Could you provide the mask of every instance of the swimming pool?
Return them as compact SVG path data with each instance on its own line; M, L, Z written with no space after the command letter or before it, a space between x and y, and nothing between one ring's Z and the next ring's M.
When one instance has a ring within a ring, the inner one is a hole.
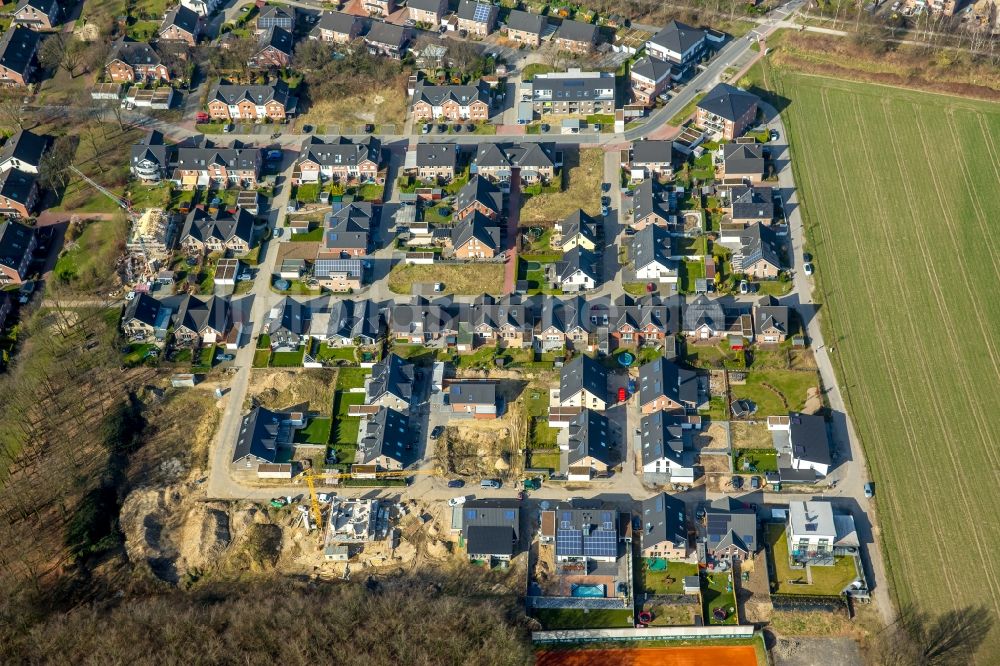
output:
M576 597L599 598L605 598L605 585L601 584L573 584L571 588L571 596Z

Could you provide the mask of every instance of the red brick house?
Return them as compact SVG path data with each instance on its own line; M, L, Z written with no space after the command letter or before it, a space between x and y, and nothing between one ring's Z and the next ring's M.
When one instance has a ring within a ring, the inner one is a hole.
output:
M200 32L200 17L192 9L179 5L167 13L158 33L161 40L182 42L191 46L195 46Z
M461 220L478 212L490 219L498 219L502 212L502 192L492 183L487 179L476 175L461 189L456 198L453 218L457 221Z
M31 83L37 68L37 53L41 38L39 33L25 27L13 27L7 30L0 41L0 84L9 87L18 86L25 87Z
M17 222L5 221L0 224L0 284L8 285L13 284L21 284L27 275L27 271L32 259L32 254L36 247L36 237L33 229Z
M38 185L36 175L15 169L10 169L0 174L0 215L12 218L27 218L32 215L38 200Z
M57 0L20 0L14 12L13 24L22 25L37 30L50 31L57 25L60 14L60 8Z
M731 141L743 134L745 130L755 122L759 101L756 96L727 84L721 83L707 93L697 106L696 123L699 127L716 132L724 139Z
M474 85L428 86L420 82L415 89L412 104L414 119L419 122L430 121L442 117L452 121L468 120L485 121L489 119L490 103L488 86L481 81Z
M106 67L106 71L111 80L117 83L130 82L170 82L171 78L169 70L162 62L159 55L152 46L146 43L133 41L127 38L123 38L113 45Z
M263 69L281 69L286 67L290 64L294 49L294 38L292 33L280 27L275 26L268 29L259 42L258 49L248 62L251 67Z
M217 120L255 120L265 118L274 121L282 121L296 112L297 99L289 95L288 85L279 79L272 84L262 85L237 85L225 83L221 80L209 91L207 107L210 117Z

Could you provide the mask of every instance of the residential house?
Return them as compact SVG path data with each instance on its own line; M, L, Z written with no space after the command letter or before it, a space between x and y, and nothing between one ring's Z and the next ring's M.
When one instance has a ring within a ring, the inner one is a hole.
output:
M707 340L719 337L727 333L725 314L721 305L717 300L712 300L703 294L701 294L688 304L684 311L682 328L684 335L698 339Z
M641 366L639 373L639 401L641 412L646 415L661 411L675 411L696 410L699 402L699 380L696 372L682 367L662 357Z
M668 301L660 303L651 296L640 298L634 303L628 302L631 298L625 295L624 302L616 304L608 313L607 320L599 322L598 333L599 341L603 338L603 328L607 327L609 342L606 347L600 350L606 354L618 348L635 348L641 346L663 347L664 354L669 355L673 353L672 337L676 332L676 305Z
M289 297L285 297L270 309L263 326L263 332L269 336L271 349L280 352L295 351L301 347L309 338L312 314L308 304Z
M359 345L374 345L382 336L382 315L377 305L369 299L359 300L339 299L331 302L329 313L312 313L309 336L326 342L330 347L341 347Z
M466 30L468 34L483 37L493 32L496 27L499 11L499 7L488 2L479 2L475 0L460 0L457 12L457 26L459 30Z
M498 220L502 215L503 194L497 187L486 178L474 175L469 181L459 192L455 201L453 219L459 221L478 211L480 213L493 220Z
M233 320L231 303L229 297L209 296L204 299L190 295L185 295L180 303L174 319L174 338L177 346L196 347L200 344L213 345L225 341L228 346L233 346L239 341L240 329Z
M448 4L447 0L408 0L407 4L408 12L408 18L418 23L436 28L440 25L443 17L447 12L448 8Z
M451 181L455 177L458 159L458 144L446 143L418 143L414 152L415 159L413 165L418 179L422 181L445 182Z
M32 83L38 66L37 55L41 40L41 34L26 27L12 26L4 34L0 41L0 85L7 87L19 86L25 87Z
M577 68L571 68L566 72L551 73L536 75L531 83L526 85L531 92L531 101L534 112L540 115L565 114L581 115L602 114L614 114L616 105L616 86L614 73L604 72L583 72Z
M256 33L262 34L275 27L280 28L290 33L294 32L296 20L296 13L294 7L281 6L268 4L263 6L258 13L256 20Z
M313 264L313 276L320 287L336 293L355 291L361 288L364 281L365 273L363 262L359 259L316 259Z
M412 448L413 438L407 416L397 410L384 406L379 408L375 414L364 423L362 436L359 441L355 466L351 473L357 475L359 466L371 467L376 471L397 471L402 469L405 461L405 450Z
M519 169L521 183L532 184L537 182L550 183L555 177L557 168L562 166L553 142L531 142L529 143L479 143L471 168L472 172L496 182L505 183L509 181L514 169Z
M786 417L769 417L767 422L778 457L779 473L783 481L811 483L828 475L832 463L829 436L825 419L819 415L809 415L792 412Z
M292 441L292 428L288 414L270 410L261 406L256 406L242 418L237 437L232 463L234 468L252 470L263 464L272 464L277 461L279 450L290 448Z
M853 517L850 513L835 513L832 502L825 500L801 501L794 500L789 502L786 528L789 554L792 560L801 565L807 564L811 566L831 566L836 562L835 557L856 554L860 545Z
M472 415L476 419L495 419L498 415L498 399L495 382L454 382L450 385L449 394L449 402L452 413L456 413Z
M542 15L519 10L511 10L507 18L507 38L514 42L534 48L541 46L541 38L547 28L547 19Z
M181 0L182 5L194 11L201 17L206 17L215 12L222 3L222 0Z
M672 259L673 254L671 238L666 228L658 225L646 225L632 237L632 250L631 257L637 280L664 283L668 284L678 282L678 262Z
M634 191L632 206L633 210L631 227L638 231L650 225L657 225L666 226L670 221L669 212L663 204L659 186L653 179L646 179L637 185Z
M750 508L744 503L729 497L722 497L711 502L706 508L706 524L704 535L701 539L705 546L706 555L710 562L725 562L729 563L751 559L758 551L761 545L758 536L758 527L756 511Z
M177 160L172 179L178 185L184 188L216 186L221 187L239 186L245 188L252 188L256 187L262 164L261 150L254 148L178 147L177 152Z
M555 543L555 563L583 563L585 575L589 569L589 562L602 563L613 563L617 561L620 537L619 530L619 514L617 510L607 505L598 505L591 508L575 508L579 505L571 503L558 503L553 511L543 511L541 515L541 542L546 543Z
M565 292L573 292L590 290L598 287L602 281L599 255L580 246L576 246L564 254L561 260L549 265L548 276L550 283L561 288Z
M15 219L32 217L38 200L38 180L35 174L14 169L10 169L0 174L0 215Z
M396 4L395 0L362 0L362 6L369 16L380 17L386 17L393 13L396 9Z
M650 413L642 418L640 424L640 435L642 471L649 481L666 481L667 476L672 483L693 483L695 456L692 438L692 429L685 426L684 420L661 410Z
M518 550L520 523L520 503L513 499L477 499L453 507L452 529L461 533L468 557L472 560L495 560L505 562L510 560Z
M698 102L695 121L696 125L718 134L724 139L731 141L741 136L748 127L754 124L760 99L756 96L725 83L719 83Z
M130 171L133 177L144 182L158 182L168 175L169 159L169 149L164 143L164 139L162 133L156 130L152 130L142 139L131 147Z
M565 18L557 28L554 34L553 40L556 46L561 50L579 54L589 53L597 43L598 31L595 25Z
M580 297L565 300L550 297L542 300L539 325L532 344L541 352L557 352L565 348L580 351L586 350L590 347L591 335L585 315L587 303Z
M395 410L405 411L409 409L412 400L415 375L415 365L395 354L389 354L387 358L373 366L371 376L366 386L365 404L389 407Z
M644 56L635 62L630 69L630 83L634 102L647 106L654 106L657 98L670 88L672 84L672 75L673 69L670 62L651 56Z
M0 173L12 169L38 175L42 157L50 144L51 136L36 134L23 128L7 139L0 151Z
M438 86L426 85L422 82L417 84L411 102L414 119L419 122L443 118L452 121L466 120L485 121L489 119L490 97L488 86L481 80L474 85L450 85Z
M765 161L762 144L744 144L728 143L723 145L723 173L726 179L741 179L752 182L760 182L765 174Z
M502 348L525 348L531 344L532 333L531 308L507 297L498 300L485 294L476 298L468 310L468 320L472 326L473 346L477 347L486 344L495 344Z
M733 224L748 225L759 224L770 225L775 217L774 193L772 187L734 187L729 191L727 208L729 216L729 221Z
M409 28L402 26L398 26L382 21L378 21L373 23L369 31L364 38L370 54L389 57L397 60L402 58L411 35Z
M569 481L590 481L594 476L603 477L607 475L614 462L612 433L609 419L599 412L585 408L571 420L568 427L561 430L557 439L560 450L565 453L566 465L561 471Z
M331 180L339 182L373 182L377 179L380 165L382 161L382 147L381 140L372 136L357 141L340 136L328 141L316 136L310 135L303 141L293 175L293 183L316 183Z
M36 30L47 31L52 30L58 23L61 12L58 0L20 0L14 10L12 24L26 27Z
M171 79L169 68L164 64L155 49L148 43L135 41L124 36L113 44L105 68L108 75L113 82L150 82L157 83L162 82L169 83Z
M632 172L632 179L636 180L655 177L669 179L673 177L673 142L669 140L639 140L632 144L630 159L630 168Z
M290 95L288 84L278 78L274 83L258 85L245 85L225 83L221 80L210 89L207 99L207 109L211 118L217 120L251 120L268 119L272 121L283 121L289 116L294 114L297 108L297 98Z
M676 70L673 74L674 80L680 80L704 54L705 50L706 38L704 31L677 21L673 20L646 42L646 51L647 55L672 64Z
M23 283L28 274L28 270L33 257L33 253L37 246L37 241L34 229L15 221L7 220L0 222L0 285L19 285Z
M381 208L367 202L352 202L333 212L327 213L324 224L326 230L317 257L323 259L336 259L348 257L358 257L368 254L371 248L373 236L380 224Z
M316 25L310 33L309 38L331 43L344 44L352 42L360 36L363 28L363 22L359 17L341 12L333 11L322 13Z
M588 356L580 354L564 365L561 370L560 379L559 406L564 407L580 407L603 411L612 404L612 399L609 393L607 370L601 363Z
M438 343L456 334L457 328L454 315L446 307L419 297L412 303L397 302L391 309L390 329L394 339L415 344L427 344Z
M567 252L578 246L592 252L599 250L601 228L599 222L580 209L578 209L562 220L555 223L554 231L559 234L558 247L562 252Z
M781 252L778 237L771 227L757 223L744 228L723 229L719 243L730 246L734 241L739 244L732 255L732 269L734 273L741 273L757 279L775 279L781 271Z
M128 302L121 320L121 327L124 334L130 338L142 338L146 339L155 337L159 339L164 338L174 312L169 307L148 293L140 292L132 300Z
M640 511L642 524L641 557L646 558L664 558L670 560L685 560L688 555L688 534L685 503L679 498L660 492L642 502Z
M755 340L760 343L775 344L784 342L790 332L790 307L779 304L773 296L764 296L753 308L753 315L755 335Z
M238 256L248 253L253 245L253 233L254 217L242 208L237 209L233 212L221 207L209 212L199 205L188 212L180 238L180 243L188 252L208 253L229 251Z
M467 215L452 227L451 237L450 241L454 250L454 257L461 259L490 259L495 257L501 252L500 237L501 231L499 225L492 219L476 210L471 215Z
M257 49L248 62L251 67L262 69L281 69L286 67L290 64L294 51L294 37L292 32L280 27L274 27L268 28L261 38L258 44Z
M189 8L182 5L179 5L168 11L159 29L158 35L160 40L181 42L193 47L197 42L201 26L201 20L199 15Z

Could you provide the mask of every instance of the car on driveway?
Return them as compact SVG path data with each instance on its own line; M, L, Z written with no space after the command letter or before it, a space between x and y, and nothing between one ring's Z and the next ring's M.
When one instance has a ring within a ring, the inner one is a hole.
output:
M772 141L776 141L778 140L780 136L779 132L775 129L771 129L769 135L769 140Z
M450 488L462 488L465 484L464 480L458 479L449 480L447 486Z
M752 476L751 478L750 485L751 489L756 490L761 487L761 480L759 476Z
M743 478L740 476L733 476L731 480L731 484L734 489L738 490L743 487Z
M482 489L501 489L501 482L497 479L483 479L480 485Z
M867 482L864 486L864 494L866 498L872 498L874 495L874 482Z
M812 263L805 263L803 268L806 275L811 277L814 273L814 268Z
M444 432L444 426L438 425L433 428L430 434L431 438L437 440Z
M448 501L448 506L455 507L465 503L467 500L467 496L461 496L457 497L451 498Z

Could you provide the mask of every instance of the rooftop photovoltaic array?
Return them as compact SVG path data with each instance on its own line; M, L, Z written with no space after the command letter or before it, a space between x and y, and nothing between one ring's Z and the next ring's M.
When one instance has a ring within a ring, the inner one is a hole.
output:
M477 3L474 14L474 22L486 22L490 15L492 6L488 4Z

